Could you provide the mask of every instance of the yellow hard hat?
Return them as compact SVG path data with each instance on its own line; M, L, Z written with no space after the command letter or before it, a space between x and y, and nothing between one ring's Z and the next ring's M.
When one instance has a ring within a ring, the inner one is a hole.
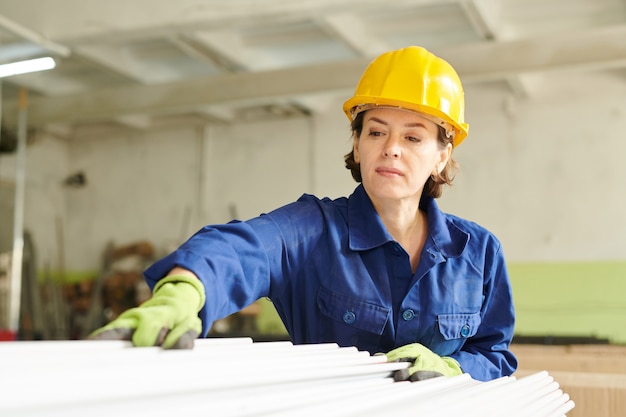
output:
M365 70L356 88L354 96L344 103L343 110L351 121L360 112L376 106L397 107L418 112L427 116L436 123L444 127L448 135L453 137L453 146L457 146L467 137L469 125L464 122L464 92L459 76L449 63L421 47L410 46L405 48L387 52L374 59Z

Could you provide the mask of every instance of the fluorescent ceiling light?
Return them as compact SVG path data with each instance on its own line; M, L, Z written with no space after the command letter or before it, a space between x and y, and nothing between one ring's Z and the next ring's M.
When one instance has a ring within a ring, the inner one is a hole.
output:
M47 70L54 68L56 65L55 61L50 57L43 57L45 58L40 58L22 61L0 65L0 78L32 72Z

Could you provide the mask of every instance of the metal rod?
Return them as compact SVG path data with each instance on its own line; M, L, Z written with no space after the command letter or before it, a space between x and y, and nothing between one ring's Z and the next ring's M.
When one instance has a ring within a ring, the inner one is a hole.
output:
M18 115L18 126L16 158L15 195L12 264L9 304L9 330L16 335L19 329L22 274L22 265L24 241L23 236L24 212L25 188L26 154L27 105L27 91L23 88L19 90Z

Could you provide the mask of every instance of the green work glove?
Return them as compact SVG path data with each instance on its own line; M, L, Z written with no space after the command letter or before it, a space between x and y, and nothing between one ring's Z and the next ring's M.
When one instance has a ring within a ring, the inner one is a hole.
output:
M459 375L463 373L458 362L452 358L448 357L441 357L423 345L418 343L413 343L394 349L386 354L388 362L410 362L413 364L408 368L399 370L394 373L394 379L397 381L403 381L407 380L414 381L418 381L440 376L452 376Z
M195 340L201 332L202 324L198 314L205 302L205 293L203 285L199 279L180 275L172 275L160 280L154 288L152 297L139 306L123 312L120 316L103 327L93 332L88 338L92 340L131 340L134 346L161 346L166 349L173 348L192 348Z

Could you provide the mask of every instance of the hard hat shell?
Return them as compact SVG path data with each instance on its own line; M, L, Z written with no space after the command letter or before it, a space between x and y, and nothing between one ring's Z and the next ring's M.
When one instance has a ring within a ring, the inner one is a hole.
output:
M398 107L418 112L434 118L437 123L445 127L448 134L453 136L453 146L457 146L467 137L469 126L464 120L464 92L459 76L449 63L421 47L410 46L405 48L384 53L372 61L364 72L357 86L353 97L344 102L343 109L350 121L361 111L375 106Z

